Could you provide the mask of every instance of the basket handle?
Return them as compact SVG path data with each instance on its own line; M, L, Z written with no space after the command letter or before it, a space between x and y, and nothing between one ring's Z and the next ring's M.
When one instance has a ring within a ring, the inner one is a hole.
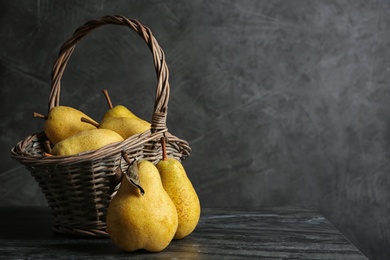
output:
M160 129L166 129L166 117L170 90L168 81L169 77L169 73L165 58L165 54L152 34L151 30L143 25L138 21L133 19L129 19L120 15L115 15L113 16L105 16L99 19L89 21L82 26L76 29L72 37L62 45L57 59L52 69L51 80L51 90L49 98L49 110L55 106L59 106L60 94L60 82L68 61L76 46L77 42L93 30L101 26L108 24L121 25L129 27L139 34L148 46L153 56L154 64L158 81L155 98L154 110L152 120L152 131Z

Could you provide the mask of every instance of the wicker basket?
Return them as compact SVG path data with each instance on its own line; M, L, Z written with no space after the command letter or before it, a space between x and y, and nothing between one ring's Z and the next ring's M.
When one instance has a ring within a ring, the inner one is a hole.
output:
M124 151L132 161L143 159L156 163L162 158L161 144L160 140L164 137L166 141L166 150L169 155L181 161L189 155L191 150L187 142L176 137L168 132L166 125L167 108L169 96L168 70L165 60L164 53L149 29L135 20L126 18L122 16L105 16L100 19L90 21L77 29L69 40L65 42L53 67L52 74L51 90L49 100L49 109L59 105L60 95L60 81L68 61L78 41L96 28L108 24L128 26L142 37L152 53L158 81L151 124L151 130L131 137L122 142L108 145L97 150L73 156L44 156L47 139L43 132L32 135L21 141L11 149L11 157L17 160L27 168L40 186L51 209L54 220L53 229L60 233L102 237L107 237L105 218L108 205L118 189L122 173L127 170L128 164L122 155Z

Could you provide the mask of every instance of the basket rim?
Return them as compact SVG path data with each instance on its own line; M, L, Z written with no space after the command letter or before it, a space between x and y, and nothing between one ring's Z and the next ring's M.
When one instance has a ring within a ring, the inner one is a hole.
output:
M44 155L33 155L27 152L25 148L35 139L45 137L44 133L42 132L31 135L21 141L11 149L11 157L25 164L44 165L50 165L54 164L59 165L67 165L86 162L97 159L112 156L127 150L125 148L141 146L149 142L160 142L161 137L165 137L167 139L167 143L179 143L182 149L183 155L183 159L189 156L191 149L187 141L182 140L171 134L166 130L153 133L149 130L148 130L143 133L131 136L123 141L109 144L98 149L81 153L75 155L59 156L54 155L50 156Z

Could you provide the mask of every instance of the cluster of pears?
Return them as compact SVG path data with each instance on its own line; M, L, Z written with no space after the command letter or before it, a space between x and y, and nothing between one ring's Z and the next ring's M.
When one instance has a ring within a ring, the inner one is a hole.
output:
M129 164L129 170L135 172L139 185L132 182L127 174L123 175L118 191L109 204L106 221L108 234L115 245L126 251L133 251L143 249L152 252L158 252L163 250L175 239L181 239L191 234L198 224L201 209L198 196L180 161L167 156L165 139L161 138L161 143L163 154L162 159L156 164L146 160L135 161ZM46 116L34 112L34 117L45 118L44 132L50 142L47 155L67 156L98 149L109 144L122 141L133 135L142 133L151 129L151 124L137 116L124 106L120 105L113 107L107 91L103 91L109 105L109 109L104 115L100 124L84 113L74 108L66 106L54 106Z
M164 138L162 138L163 158L156 165L149 161L145 160L138 161L133 162L133 166L128 168L136 171L142 188L132 184L127 175L124 175L117 193L111 201L108 208L106 221L108 234L116 246L125 251L135 251L141 249L153 252L159 252L163 250L170 244L172 240L181 239L187 236L193 232L197 225L200 217L200 203L197 194L180 161L174 158L168 158L166 152Z
M63 156L76 155L83 152L95 150L112 143L120 142L133 135L143 133L151 128L150 123L138 117L124 106L120 105L113 107L110 99L107 90L102 91L105 95L109 105L109 109L104 115L100 124L84 113L74 108L67 106L56 106L52 108L46 117L34 112L35 117L45 118L45 122L43 128L46 135L51 144L49 147L49 154L54 155Z

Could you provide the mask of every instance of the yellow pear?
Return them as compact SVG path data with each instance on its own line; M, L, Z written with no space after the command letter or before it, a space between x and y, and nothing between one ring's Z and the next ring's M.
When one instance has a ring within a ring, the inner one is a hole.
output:
M83 152L95 150L109 144L122 141L124 140L119 134L111 130L105 129L98 129L94 128L96 129L82 131L71 136L57 143L53 148L51 152L54 155L62 155L60 156L69 155L75 155Z
M109 110L104 114L103 118L110 117L128 117L137 119L141 119L138 117L127 108L126 107L122 105L118 105L114 107L113 106L112 102L109 95L108 90L104 89L103 92L109 107Z
M128 117L130 118L141 119L138 117L127 108L125 106L121 105L114 106L116 107L111 108L105 113L103 118L112 117Z
M129 109L122 105L118 105L113 107L110 97L107 90L102 90L105 96L109 107L109 110L105 113L103 118L99 126L99 128L112 130L118 133L125 139L133 135L142 133L151 128L151 124L144 120L138 117L133 113Z
M126 139L133 135L142 133L150 129L151 128L151 124L141 119L137 119L128 117L105 117L101 122L99 126L100 129L109 129L114 131L121 135L124 139Z
M107 223L107 231L114 244L123 250L128 251L135 251L139 249L143 249L153 252L158 252L164 250L171 242L176 231L178 223L178 218L175 206L163 187L161 181L159 173L154 164L146 160L142 160L137 164L139 181L144 191L143 196L140 189L130 183L125 175L122 179L122 181L117 193L111 201L107 210L106 225Z
M158 162L156 166L160 174L162 183L164 188L172 200L176 207L178 216L178 227L174 237L174 239L180 239L190 235L197 226L200 216L201 208L199 199L195 190L185 171L185 170L181 163L176 158L167 158L165 150L165 143L163 143L164 155L162 160Z
M92 121L97 122L82 112L74 108L66 106L57 106L50 109L43 127L46 135L50 142L54 145L59 142L79 132L86 130L96 129L96 126L80 121L81 117L87 118Z

